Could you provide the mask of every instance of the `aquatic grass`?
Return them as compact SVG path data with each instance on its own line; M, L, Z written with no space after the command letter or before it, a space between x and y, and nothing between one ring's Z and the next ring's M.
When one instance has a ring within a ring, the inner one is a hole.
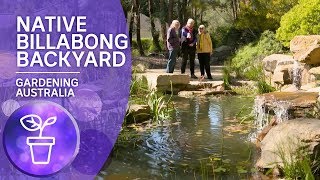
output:
M152 120L155 122L166 120L171 118L171 113L173 112L174 108L173 104L171 100L172 95L170 96L168 100L166 100L166 96L160 93L155 90L151 90L149 94L147 94L146 99L147 99L147 103L151 110Z
M146 93L147 95L149 91L148 83L145 77L139 77L134 73L133 72L130 88L130 98L134 98L136 97L140 98L145 97Z
M159 92L158 92L154 89L153 89L148 93L146 97L148 106L149 106L151 110L152 120L155 122L157 122L170 119L171 117L171 115L174 110L174 105L172 101L173 94L173 90L172 82L170 82L171 95L167 100L165 95Z
M290 146L298 146L297 150L293 151L287 150L290 149L294 149L289 147L285 147L282 145L278 145L278 150L277 154L281 160L282 165L281 169L283 173L283 176L287 179L291 179L293 180L298 179L315 180L315 174L318 174L319 172L320 159L317 156L317 152L314 157L311 156L309 151L305 145L303 145L301 141L297 141L289 140L292 142Z
M228 63L225 63L225 67L223 67L223 82L224 88L228 90L229 89L231 89L231 77L230 73L231 73L230 63L226 62Z
M275 91L275 88L270 85L264 80L266 78L260 78L257 82L256 84L258 91L259 94L267 93Z

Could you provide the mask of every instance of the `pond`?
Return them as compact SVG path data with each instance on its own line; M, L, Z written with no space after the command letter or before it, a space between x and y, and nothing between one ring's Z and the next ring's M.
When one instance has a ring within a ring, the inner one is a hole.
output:
M124 179L212 179L249 179L255 171L253 166L255 155L255 147L250 141L251 128L236 128L239 127L244 127L251 123L242 123L234 117L242 113L250 114L253 104L253 98L233 96L222 96L218 97L201 97L189 98L173 97L176 110L173 114L173 119L162 126L157 126L146 130L142 128L139 132L130 134L133 130L124 130L118 140L107 167L101 171L100 176L109 179L117 178Z

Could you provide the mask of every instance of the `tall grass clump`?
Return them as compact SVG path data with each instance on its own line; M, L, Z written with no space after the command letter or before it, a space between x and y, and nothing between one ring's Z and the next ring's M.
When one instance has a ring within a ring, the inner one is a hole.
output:
M151 90L146 97L148 106L149 106L151 110L152 120L155 122L157 122L170 119L171 117L171 115L174 110L174 106L172 100L171 102L172 95L168 98L164 95L163 94L158 92L155 90Z
M282 168L281 168L283 175L284 179L290 179L294 180L299 179L311 180L315 180L315 177L319 177L319 171L320 159L317 154L317 152L315 155L311 155L308 149L301 144L297 144L298 147L296 151L292 151L290 150L295 148L279 146L277 154L280 158L282 163ZM296 144L296 141L291 143Z
M148 83L145 77L141 76L141 77L138 76L134 73L133 73L131 82L130 91L130 101L137 104L144 104L145 98L149 91Z
M172 93L169 97L161 93L160 93L153 89L151 91L149 88L148 83L146 78L142 76L138 76L134 73L132 77L131 85L130 90L130 104L137 104L148 105L150 108L151 112L150 112L152 119L152 121L156 122L166 120L171 118L171 115L174 109L173 103L171 99L172 99Z
M231 89L231 72L230 63L228 62L226 62L224 67L223 70L223 84L225 89Z

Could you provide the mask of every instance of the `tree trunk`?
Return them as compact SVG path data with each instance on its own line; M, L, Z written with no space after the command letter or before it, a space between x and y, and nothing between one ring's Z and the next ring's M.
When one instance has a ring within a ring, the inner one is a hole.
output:
M161 52L161 48L159 40L159 31L157 31L155 26L153 12L154 14L153 5L154 7L153 0L148 0L149 11L149 15L151 28L151 32L153 39L153 44L155 47L157 52Z
M135 10L136 27L136 36L137 44L140 56L144 56L144 53L141 40L141 34L140 29L141 31L140 13L140 0L134 0Z
M173 19L173 15L174 7L173 9L174 4L174 0L169 0L168 7L168 23L171 23Z
M134 5L132 5L131 9L130 13L131 11L130 15L129 28L129 32L130 44L132 45L133 36L133 32L134 18Z
M233 19L236 20L237 19L238 11L238 5L237 0L232 0L231 3L233 15Z
M177 9L178 15L178 19L180 22L181 24L184 20L183 19L183 12L181 0L178 0L177 3Z
M188 3L189 5L188 0L183 0L182 5L183 20L181 21L183 21L182 24L183 25L184 25L189 17L188 16L187 9Z
M160 19L161 23L161 33L163 41L164 47L166 49L167 49L166 46L166 13L165 11L166 7L165 2L164 0L160 0L161 17Z

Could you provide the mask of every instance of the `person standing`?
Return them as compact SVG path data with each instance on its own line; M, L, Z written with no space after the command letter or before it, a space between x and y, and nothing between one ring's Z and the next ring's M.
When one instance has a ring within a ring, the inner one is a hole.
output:
M181 42L182 58L181 73L184 74L188 60L189 60L190 66L191 79L192 78L197 79L197 77L195 75L194 69L195 65L194 60L195 62L196 44L197 40L196 37L197 33L198 32L194 31L194 23L195 23L193 19L188 19L186 26L183 27L181 31Z
M200 67L201 77L204 78L205 71L208 79L212 79L210 68L210 58L212 54L212 50L213 51L211 38L209 33L206 32L205 27L204 25L200 25L198 31L197 46L197 50Z
M166 71L168 73L173 73L175 67L177 55L180 48L180 43L179 32L180 24L178 20L173 20L167 32L167 47L169 51L169 55L168 60Z

